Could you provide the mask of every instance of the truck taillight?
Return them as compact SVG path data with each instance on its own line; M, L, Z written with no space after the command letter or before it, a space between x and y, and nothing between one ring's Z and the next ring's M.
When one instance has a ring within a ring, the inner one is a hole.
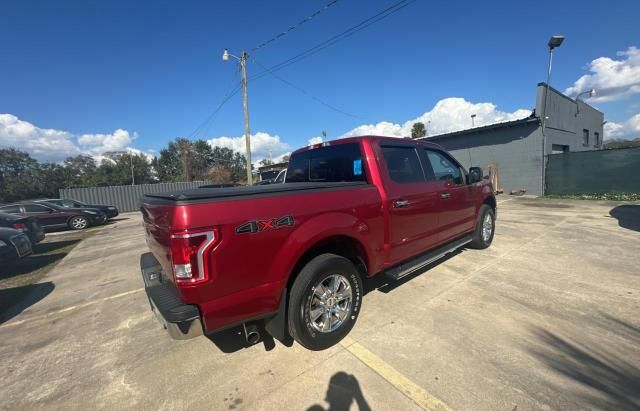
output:
M219 241L219 235L216 229L210 231L196 232L171 235L171 255L173 272L176 284L189 285L194 285L209 280L207 254Z
M14 229L22 231L25 231L26 229L26 225L23 223L15 223L12 225Z

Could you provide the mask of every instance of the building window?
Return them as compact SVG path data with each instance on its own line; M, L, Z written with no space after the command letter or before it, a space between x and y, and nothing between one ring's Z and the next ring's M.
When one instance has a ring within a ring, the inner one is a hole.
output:
M601 144L600 137L600 133L598 132L594 132L595 140L595 146L599 147Z
M589 144L589 130L585 129L583 129L583 146L588 146Z
M552 144L552 154L567 153L570 151L570 147L568 145L564 145Z

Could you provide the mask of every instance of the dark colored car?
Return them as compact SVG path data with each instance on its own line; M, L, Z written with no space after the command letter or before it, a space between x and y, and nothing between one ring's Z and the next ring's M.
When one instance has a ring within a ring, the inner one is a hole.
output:
M106 215L108 219L114 218L119 215L119 211L116 206L87 204L76 200L66 199L46 199L44 200L38 200L38 202L44 202L55 205L59 207L70 208L78 208L76 209L84 208L97 209L101 211Z
M36 244L44 239L45 235L42 227L34 217L24 217L20 215L0 213L0 227L11 228L21 231L27 235L32 244Z
M31 254L32 252L32 245L27 235L20 231L10 228L0 227L0 262L17 260Z
M66 208L47 203L29 202L24 202L4 206L0 206L0 212L20 215L26 217L33 217L44 227L45 231L50 231L55 229L68 228L75 230L81 230L96 225L104 224L106 221L106 215L101 211L97 209L79 208Z

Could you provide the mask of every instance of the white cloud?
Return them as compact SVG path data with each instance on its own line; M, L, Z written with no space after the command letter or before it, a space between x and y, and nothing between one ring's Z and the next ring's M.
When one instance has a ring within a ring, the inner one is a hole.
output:
M126 130L118 129L110 134L84 134L77 137L77 140L80 146L87 151L96 154L112 151L119 151L124 150L132 144L133 140L137 138L137 133L130 133Z
M367 124L359 126L346 133L340 137L367 135L377 135L397 137L410 137L411 129L415 122L423 122L427 128L430 136L471 128L471 113L476 115L474 121L476 127L501 122L525 118L531 114L531 110L520 109L513 112L505 112L498 110L493 103L472 103L462 98L451 97L440 100L431 110L416 118L400 124L383 121L376 124Z
M102 161L102 153L109 151L123 151L140 152L149 158L153 156L153 151L147 150L143 152L129 146L137 137L137 133L131 133L127 130L119 129L110 134L87 134L76 136L67 131L40 128L11 114L0 114L0 148L11 147L25 151L40 161L46 161L59 162L70 156L82 154L92 155L98 162Z
M611 122L607 122L604 126L604 137L606 140L613 139L629 139L640 138L640 113L633 116L626 121L622 123Z
M80 149L74 144L72 134L68 132L52 129L44 129L40 128L11 114L0 114L0 147L11 147L29 152L36 158L41 159L47 159L58 161L63 159L71 155L76 155L81 153Z
M323 137L319 136L315 136L317 137L313 137L308 140L308 144L311 145L318 144L323 142Z
M254 164L260 160L271 157L272 159L280 158L291 150L288 143L281 141L279 136L263 132L258 132L251 135L251 147L252 161ZM229 148L240 153L245 153L245 136L233 137L222 136L207 140L211 146L217 146Z
M600 57L590 62L588 68L591 73L582 76L570 87L565 90L565 94L575 97L580 93L594 89L596 90L596 96L589 99L589 102L605 102L619 100L626 98L632 95L640 93L640 50L634 46L630 46L626 51L621 51L616 54L621 59L614 59L607 57Z

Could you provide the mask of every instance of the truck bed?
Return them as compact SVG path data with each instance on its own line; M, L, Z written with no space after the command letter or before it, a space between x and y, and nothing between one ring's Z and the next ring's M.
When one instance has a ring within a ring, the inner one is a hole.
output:
M152 201L157 200L179 203L187 203L199 200L221 200L242 197L267 197L284 194L291 194L302 191L315 191L345 189L369 185L365 182L304 182L302 183L293 183L253 186L245 186L222 188L202 188L162 193L146 194L144 198Z

